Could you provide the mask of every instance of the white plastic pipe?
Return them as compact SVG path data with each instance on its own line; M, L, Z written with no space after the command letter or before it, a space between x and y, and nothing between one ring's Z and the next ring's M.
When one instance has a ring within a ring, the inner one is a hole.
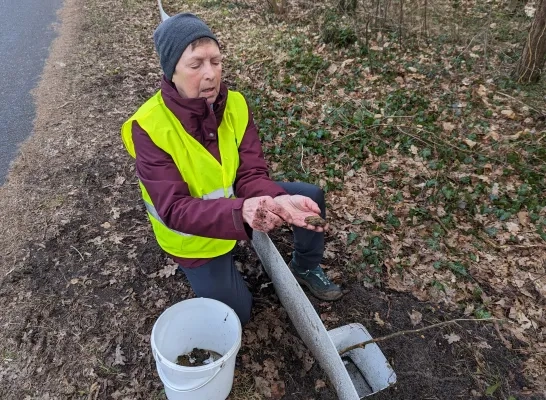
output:
M328 376L330 381L334 387L340 400L360 400L359 396L331 338L315 310L267 234L254 230L252 243L264 267L274 286L278 296L300 336Z
M161 20L162 22L169 18L169 15L165 13L164 9L163 9L161 0L158 0L158 4Z

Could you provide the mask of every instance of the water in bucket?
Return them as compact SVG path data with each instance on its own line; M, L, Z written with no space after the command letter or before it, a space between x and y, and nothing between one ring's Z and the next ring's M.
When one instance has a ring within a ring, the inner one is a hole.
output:
M242 328L239 319L233 309L223 303L215 300L203 298L195 298L180 302L170 307L162 313L154 325L151 337L152 350L156 363L158 373L164 385L168 400L226 400L232 388L236 357L241 345ZM210 350L222 355L219 359L201 366L182 366L177 364L177 360L180 355L191 353L194 348Z

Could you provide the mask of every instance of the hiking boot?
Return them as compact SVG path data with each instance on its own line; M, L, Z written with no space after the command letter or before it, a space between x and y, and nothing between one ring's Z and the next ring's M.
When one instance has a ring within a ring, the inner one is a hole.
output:
M337 300L342 297L343 293L340 287L334 283L330 281L320 266L313 269L300 272L293 267L294 263L292 260L289 264L289 268L299 283L306 286L314 296L322 300L331 301Z

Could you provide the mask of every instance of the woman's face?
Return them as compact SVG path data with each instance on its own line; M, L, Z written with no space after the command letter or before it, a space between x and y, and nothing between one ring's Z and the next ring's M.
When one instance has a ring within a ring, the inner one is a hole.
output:
M216 42L212 40L199 43L193 50L191 44L186 48L178 62L175 69L172 80L176 87L178 92L182 98L206 98L208 104L213 104L219 93L222 70L222 56Z

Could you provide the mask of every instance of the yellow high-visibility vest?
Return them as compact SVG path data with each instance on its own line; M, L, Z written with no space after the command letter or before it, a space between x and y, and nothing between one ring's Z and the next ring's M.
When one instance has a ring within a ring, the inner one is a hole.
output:
M222 121L218 129L218 139L221 163L193 137L186 131L178 119L166 106L161 95L160 90L136 111L136 113L123 124L121 133L124 145L131 156L136 157L132 135L132 123L135 119L141 128L147 132L154 144L170 155L178 168L183 179L188 185L191 196L205 200L234 197L234 184L239 163L238 149L246 130L248 122L248 109L245 99L239 92L229 91ZM203 237L189 234L171 229L160 218L144 185L139 182L142 195L157 242L163 250L174 256L186 258L212 258L225 254L233 249L237 241Z

